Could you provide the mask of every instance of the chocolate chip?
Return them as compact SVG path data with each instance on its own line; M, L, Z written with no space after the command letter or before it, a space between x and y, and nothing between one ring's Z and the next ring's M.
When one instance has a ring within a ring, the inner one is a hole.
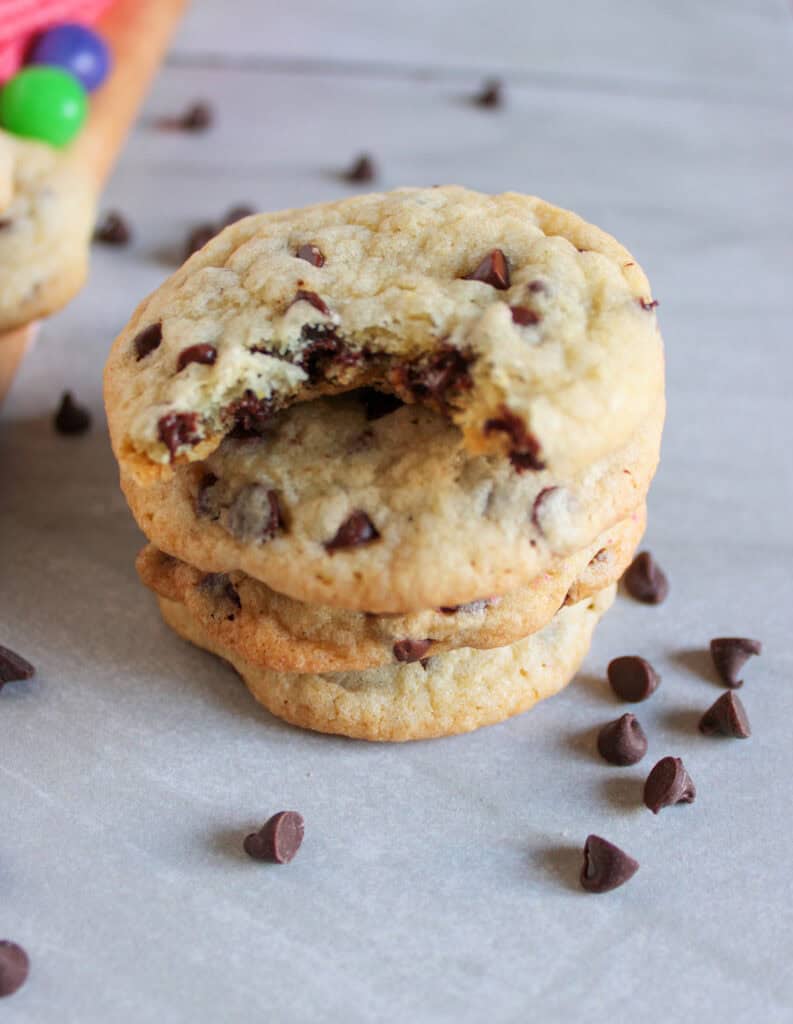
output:
M743 679L738 679L738 675L746 662L751 656L760 655L762 651L762 643L758 640L749 638L729 637L715 638L710 641L710 650L714 665L722 681L731 688L740 688L743 684Z
M8 648L0 645L0 690L7 683L29 679L34 675L35 669L25 658Z
M246 853L253 859L283 864L291 861L299 850L304 836L304 818L296 811L282 811L272 816L259 831L246 836L243 846Z
M184 250L184 260L188 259L192 254L200 250L214 238L218 232L217 226L208 222L204 222L194 227L190 232L186 240Z
M243 542L263 542L271 540L283 527L284 523L277 492L261 484L249 484L242 488L234 498L228 510L226 526L234 536Z
M339 550L356 547L371 543L379 539L381 536L366 513L362 511L355 511L342 523L334 537L324 545L329 554Z
M699 723L699 731L706 735L720 734L736 738L749 738L751 731L747 715L743 704L737 695L729 691L721 695L702 716Z
M157 322L141 330L135 337L133 341L137 361L143 359L160 346L162 339L162 324Z
M29 958L25 950L16 943L8 940L0 940L0 997L5 997L13 994L25 983L29 972Z
M648 661L638 656L629 655L616 658L609 663L607 670L608 679L612 689L619 698L628 702L640 702L648 698L657 688L660 683L660 677Z
M478 281L490 285L498 290L507 290L510 286L510 271L508 262L502 250L495 249L485 256L475 270L466 276L466 280Z
M202 439L199 430L199 417L197 413L189 412L187 413L173 413L167 414L160 418L158 425L159 440L167 447L172 459L179 448L184 445L195 445Z
M626 713L619 718L603 726L597 736L597 747L600 754L609 763L620 766L626 766L638 763L646 753L648 746L647 736L634 714Z
M643 551L636 557L626 571L624 578L625 587L630 595L641 602L649 604L661 604L666 598L669 591L669 585L667 577L655 561L649 551Z
M10 228L14 221L10 218L0 218L0 232Z
M503 83L498 79L488 79L482 85L479 91L473 96L472 101L474 105L484 108L492 109L501 107L503 104Z
M195 101L178 117L166 117L158 119L157 126L162 129L169 130L180 130L194 132L201 132L211 128L214 118L214 113L210 104L205 101Z
M551 494L559 490L557 486L552 486L541 489L535 498L532 506L531 521L534 527L540 534L544 535L544 531L542 523L543 511L544 506Z
M426 639L416 640L407 638L394 643L393 648L393 653L396 660L400 662L404 662L408 663L422 660L425 656L432 645L432 639Z
M513 322L520 326L530 326L535 325L542 320L542 315L529 308L524 306L512 306L510 309Z
M346 171L341 174L342 179L350 183L365 183L373 181L377 174L377 169L373 159L369 155L364 153L357 157Z
M127 222L118 211L108 211L98 223L95 228L94 235L94 240L100 243L117 246L125 246L131 241L131 231Z
M220 224L221 228L225 228L237 222L250 216L255 215L258 211L251 206L246 204L239 204L230 208L222 219Z
M655 309L660 303L656 300L648 300L644 298L639 298L638 301L641 306L644 310L649 311Z
M303 244L298 249L296 253L296 257L305 261L316 267L322 267L325 262L325 258L322 252L316 245L310 244Z
M90 429L92 420L90 412L75 402L70 391L66 391L63 395L58 408L54 416L53 423L56 431L63 435L80 435L85 433Z
M495 598L485 598L454 606L443 606L438 609L442 614L459 614L476 613L484 610L495 602Z
M523 419L503 405L498 416L487 420L484 425L483 432L487 435L497 432L505 432L513 443L509 455L513 467L519 474L527 469L536 470L541 470L545 468L545 464L540 457L540 446L536 438L527 430Z
M692 803L696 795L696 788L680 758L668 756L661 759L652 769L646 780L644 788L644 803L655 814L665 807L681 803Z
M203 517L210 516L213 518L218 518L219 512L217 501L212 492L219 479L212 473L206 473L199 482L196 499L196 514Z
M262 436L272 416L272 408L269 398L259 398L250 390L246 390L241 397L232 402L225 410L225 415L231 422L230 433L235 437L254 436Z
M584 861L580 878L581 885L586 891L599 894L614 890L630 880L639 868L639 863L632 857L610 842L596 835L589 835L585 841L584 852Z
M372 388L361 388L356 393L356 397L363 403L367 421L374 421L386 416L400 408L404 405L401 399L395 395Z
M217 351L215 347L209 344L201 343L189 347L182 350L179 355L177 362L177 372L181 371L188 365L192 363L196 363L208 365L213 365L217 357Z
M309 303L322 314L327 316L330 315L330 309L321 297L316 292L299 289L296 293L295 297L290 305L293 305L298 302L304 301Z
M472 385L469 368L473 361L473 357L449 345L443 345L427 360L403 366L394 367L389 373L389 379L393 386L407 397L414 400L433 401L446 411L450 399L460 392L470 389Z
M533 294L541 294L547 292L548 289L546 283L540 279L534 279L527 286L528 291Z

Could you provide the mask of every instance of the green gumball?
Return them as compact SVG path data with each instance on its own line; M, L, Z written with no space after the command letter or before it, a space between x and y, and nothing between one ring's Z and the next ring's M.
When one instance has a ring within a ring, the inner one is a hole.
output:
M0 125L12 134L38 139L59 147L67 144L79 133L87 113L87 94L81 84L70 74L55 67L41 66L30 66L12 77L0 91Z

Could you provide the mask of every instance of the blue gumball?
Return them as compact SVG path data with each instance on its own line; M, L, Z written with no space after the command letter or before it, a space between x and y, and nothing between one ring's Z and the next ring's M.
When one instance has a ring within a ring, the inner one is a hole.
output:
M27 64L45 65L57 67L72 74L89 91L96 89L105 79L110 68L111 59L108 47L102 38L86 26L76 23L68 23L56 26L44 32L36 41L31 51Z

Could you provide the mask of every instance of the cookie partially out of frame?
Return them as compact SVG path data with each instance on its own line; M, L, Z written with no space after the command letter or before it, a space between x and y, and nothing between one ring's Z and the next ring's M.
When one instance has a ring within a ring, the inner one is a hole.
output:
M16 137L0 130L0 333L49 315L66 303L80 288L86 276L94 214L94 193L90 181L67 156L46 144Z
M595 625L614 599L614 586L586 600L560 610L543 630L512 645L485 651L463 649L416 662L358 672L315 674L294 674L256 668L232 649L211 641L185 605L162 597L158 599L163 618L183 638L226 659L238 671L253 694L271 713L299 727L367 740L398 741L436 737L470 731L522 712L566 686L587 653Z
M631 516L603 534L587 548L563 560L526 586L501 597L484 598L461 606L430 609L409 615L382 616L303 604L278 593L242 573L208 575L147 545L138 556L137 567L142 581L159 596L184 605L208 641L233 650L253 667L284 672L319 673L367 669L415 661L464 647L487 649L510 644L544 627L563 604L578 603L617 581L630 563L645 526L646 510L643 506Z
M626 443L663 387L663 352L648 281L635 260L616 240L572 213L533 197L510 193L492 196L450 186L431 189L404 189L244 219L224 230L141 304L113 347L106 371L106 403L114 449L127 475L141 481L168 476L171 465L207 459L230 431L260 431L274 411L320 395L368 385L437 409L459 428L466 452L508 455L517 474L548 470L568 476Z

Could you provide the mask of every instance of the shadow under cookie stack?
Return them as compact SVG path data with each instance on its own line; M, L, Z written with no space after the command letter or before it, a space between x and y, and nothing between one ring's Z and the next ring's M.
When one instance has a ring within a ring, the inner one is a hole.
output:
M664 413L662 345L648 283L637 263L614 239L570 213L521 194L487 196L456 187L403 190L242 220L224 230L141 305L113 347L106 371L104 396L125 497L149 542L137 559L140 578L156 593L163 617L179 635L229 661L270 712L301 727L374 740L403 740L454 734L503 720L561 689L575 673L645 529L645 497L657 463Z

